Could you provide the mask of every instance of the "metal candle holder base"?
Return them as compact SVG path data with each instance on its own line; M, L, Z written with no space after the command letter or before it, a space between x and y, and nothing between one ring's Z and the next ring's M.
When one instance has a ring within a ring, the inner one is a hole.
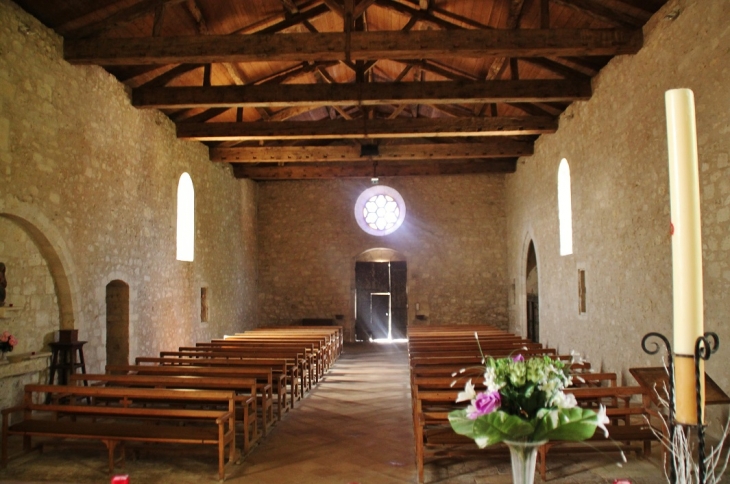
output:
M698 439L698 464L699 484L705 484L706 473L705 456L705 432L704 417L700 377L701 367L701 362L709 360L710 356L719 349L719 338L715 332L707 332L696 340L694 350L696 402L697 408L697 425L689 425L681 424L675 421L676 404L675 400L674 361L675 356L683 356L693 357L689 355L674 355L668 339L663 335L657 332L649 332L642 338L642 349L648 354L653 355L659 353L660 349L659 342L652 341L653 349L647 347L648 339L657 338L663 342L666 348L668 357L668 381L669 413L668 422L670 434L670 440L673 444L676 430L678 425L686 427L697 427ZM677 478L673 458L670 464L670 478L673 483L677 484Z

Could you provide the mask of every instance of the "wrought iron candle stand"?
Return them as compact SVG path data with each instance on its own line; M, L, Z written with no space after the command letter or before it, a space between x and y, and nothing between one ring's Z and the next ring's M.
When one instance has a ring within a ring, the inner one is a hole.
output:
M700 378L701 362L709 360L710 356L719 349L719 338L715 332L707 332L696 340L694 350L696 403L697 407L698 461L699 484L705 484L706 480L705 447L705 433L704 416ZM669 385L668 384L669 410L668 421L671 442L673 443L677 425L684 425L675 422L676 403L675 398L674 367L674 358L669 340L659 332L649 332L642 338L642 349L648 354L653 355L659 353L660 345L655 340L652 349L647 347L648 340L653 337L660 339L666 347L668 358L667 368ZM670 479L673 483L678 484L674 464L673 458L670 463ZM676 355L684 357L692 357L692 355Z

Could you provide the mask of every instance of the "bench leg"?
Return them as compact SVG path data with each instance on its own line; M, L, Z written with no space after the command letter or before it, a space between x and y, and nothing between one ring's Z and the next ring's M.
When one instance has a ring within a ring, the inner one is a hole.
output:
M546 481L546 459L548 448L547 444L540 447L538 451L538 457L540 461L540 465L539 468L541 477L543 481Z
M8 447L7 449L9 432L8 429L8 424L7 419L10 417L6 415L3 420L2 433L1 451L0 464L0 468L4 469L7 465L8 457Z
M114 468L115 460L115 448L119 441L105 439L101 441L107 446L108 452L108 461L109 473L113 472Z

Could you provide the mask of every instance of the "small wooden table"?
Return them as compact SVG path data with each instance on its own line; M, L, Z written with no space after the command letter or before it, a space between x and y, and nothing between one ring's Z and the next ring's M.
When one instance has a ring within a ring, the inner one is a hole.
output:
M640 386L651 389L650 395L654 403L659 405L659 397L654 389L661 391L664 386L669 386L667 370L663 367L641 367L637 368L630 368L629 371L636 380ZM730 404L730 398L711 378L706 372L705 375L705 405Z

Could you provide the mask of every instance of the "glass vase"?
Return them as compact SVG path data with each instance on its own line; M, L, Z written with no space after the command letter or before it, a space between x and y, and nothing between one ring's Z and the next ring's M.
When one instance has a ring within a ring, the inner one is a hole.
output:
M511 441L504 441L510 451L513 481L513 484L533 484L534 480L537 454L539 447L546 443L545 441L533 442Z

